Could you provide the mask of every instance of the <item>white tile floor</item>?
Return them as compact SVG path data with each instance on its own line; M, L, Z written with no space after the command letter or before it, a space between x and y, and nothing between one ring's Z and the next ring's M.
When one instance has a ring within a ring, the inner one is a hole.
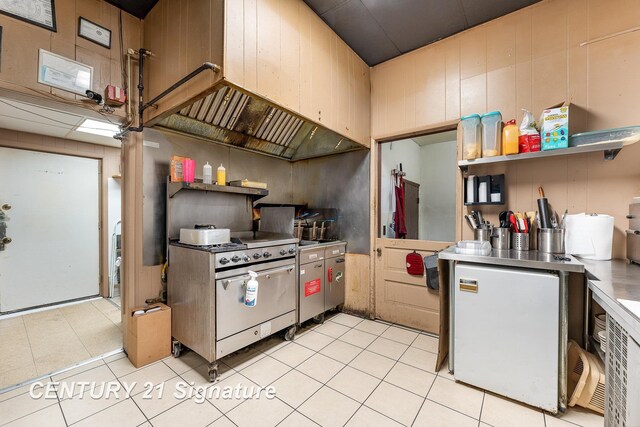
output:
M206 362L194 353L186 352L178 359L170 358L136 370L122 353L49 378L48 381L60 381L54 399L30 398L28 385L0 395L0 425L49 426L81 425L100 426L279 426L534 426L550 427L603 426L603 417L574 407L559 418L474 388L455 382L446 370L434 371L437 338L412 330L339 313L327 319L324 325L306 327L291 344L276 336L221 360L219 381L212 385L205 378ZM137 384L130 397L93 398L81 394L63 395L65 385L93 380L101 384L130 385ZM231 400L209 395L213 389L236 385L275 386L276 399L265 399L264 392L251 396L234 396ZM173 395L176 388L187 386L206 387L190 398ZM157 386L150 399L145 396L144 381ZM157 397L159 388L163 388L163 398Z

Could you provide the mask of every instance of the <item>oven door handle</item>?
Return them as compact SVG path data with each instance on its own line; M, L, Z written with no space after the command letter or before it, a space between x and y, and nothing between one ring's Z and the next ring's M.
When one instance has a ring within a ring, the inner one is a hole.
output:
M294 266L286 266L284 267L276 268L274 269L266 270L259 272L255 272L258 274L258 278L267 276L266 277L268 280L272 275L279 274L285 272L291 274L295 268ZM244 275L228 279L223 279L222 284L225 291L230 283L238 281L244 282L246 283L250 278L249 274Z
M293 266L287 266L283 267L271 270L268 270L258 273L258 277L265 276L270 279L271 275L273 275L285 272L289 274L296 268Z

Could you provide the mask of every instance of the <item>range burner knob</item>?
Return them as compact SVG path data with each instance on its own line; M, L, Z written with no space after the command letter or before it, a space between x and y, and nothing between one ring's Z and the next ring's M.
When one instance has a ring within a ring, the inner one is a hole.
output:
M241 259L238 255L234 255L231 259L232 262L236 263L240 261Z
M285 249L281 249L280 251L280 255L282 255L283 256L287 254L287 251Z
M251 258L247 255L244 255L243 257L243 261L245 262L249 262Z
M296 249L292 247L288 249L288 253L290 254L294 254L296 251Z
M265 251L263 254L264 259L265 258L268 258L272 256L272 254L268 252Z
M224 265L230 262L226 257L224 257L219 260L220 264Z
M253 258L257 260L261 258L263 256L259 253L254 253L253 256Z

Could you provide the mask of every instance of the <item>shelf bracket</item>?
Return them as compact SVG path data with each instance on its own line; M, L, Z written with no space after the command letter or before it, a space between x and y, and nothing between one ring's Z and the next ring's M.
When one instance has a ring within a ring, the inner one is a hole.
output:
M614 160L618 154L621 150L620 147L619 149L615 149L607 150L604 151L604 160Z

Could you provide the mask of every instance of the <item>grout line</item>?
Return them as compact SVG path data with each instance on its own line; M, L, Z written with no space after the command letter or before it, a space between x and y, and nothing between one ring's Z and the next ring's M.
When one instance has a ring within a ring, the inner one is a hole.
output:
M422 403L411 425L412 426L416 423L417 419L421 412L427 400L426 396ZM437 378L437 375L436 375L433 380L426 394L427 397L431 391L431 390L433 387Z
M38 371L37 368L35 361L35 357L33 353L33 346L31 340L29 336L29 332L27 328L27 326L24 320L24 317L21 317L22 322L26 337L29 344L29 348L31 356L32 363L37 376ZM0 394L5 391L0 389Z
M66 419L66 416L62 407L60 398L58 394L58 390L56 389L54 389L54 391L56 395L58 406L63 417L63 420L66 426L68 427L69 425L69 424ZM51 381L53 381L53 379L51 376Z
M134 404L142 414L146 421L146 422L150 422L150 419L138 404L133 397L134 396L130 396L129 398ZM128 399L124 399L123 402L127 400ZM140 423L143 424L145 423Z
M456 409L450 407L438 402L433 400L428 397L425 399L427 400L442 407L455 412L466 417L476 421L480 422L480 420L475 418Z
M483 389L483 395L481 407L480 413L478 417L478 424L479 426L482 418L482 413L484 408L484 404L486 396L486 393Z

